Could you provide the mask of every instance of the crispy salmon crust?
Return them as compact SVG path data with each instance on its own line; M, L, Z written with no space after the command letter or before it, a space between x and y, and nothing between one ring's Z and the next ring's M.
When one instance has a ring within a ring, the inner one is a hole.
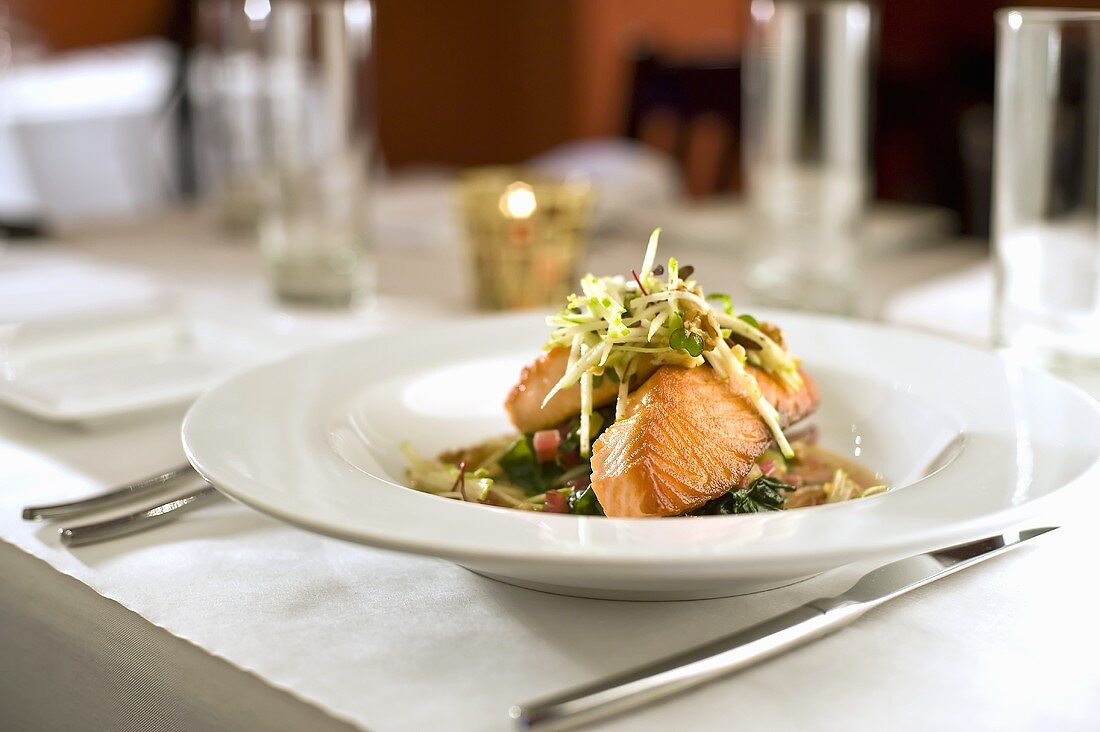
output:
M724 493L742 481L772 440L771 432L750 402L710 367L688 368L663 366L629 396L624 417L609 427L594 444L592 463L592 486L607 516L620 517L669 516L683 514ZM815 410L820 397L816 385L803 373L804 387L792 393L759 370L751 369L767 399L777 407L784 425L792 424Z
M814 412L820 403L820 394L817 385L803 370L798 369L803 382L802 388L796 391L789 390L767 372L748 365L745 369L753 375L765 399L779 411L781 426L786 427L800 421Z
M529 433L556 427L565 421L579 414L581 410L581 392L577 385L560 391L542 408L542 402L545 397L565 373L569 358L569 350L564 348L554 348L523 368L518 382L511 390L504 403L505 409L512 423L520 432ZM618 383L607 377L593 391L593 409L615 402L618 392ZM653 367L648 365L648 359L638 359L637 375L635 381L639 382L653 373Z

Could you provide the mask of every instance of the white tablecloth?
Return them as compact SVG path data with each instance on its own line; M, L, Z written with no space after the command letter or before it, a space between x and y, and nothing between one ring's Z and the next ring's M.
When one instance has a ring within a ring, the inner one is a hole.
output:
M146 726L151 729L357 727L378 730L506 730L508 705L617 671L729 632L816 597L841 591L862 568L849 567L785 589L738 598L682 603L629 603L576 599L527 591L487 580L445 562L378 551L308 534L226 501L153 532L71 551L61 548L51 526L20 521L21 506L88 494L180 461L177 410L92 431L50 425L0 409L0 540L0 587L0 681L0 716L23 728ZM1095 729L1100 718L1100 669L1091 654L1100 644L1091 540L1100 500L1093 475L1044 508L1064 528L1029 547L906 596L832 637L668 703L604 725L613 730L728 728L790 730ZM253 254L197 241L187 219L157 229L77 239L63 248L143 267L196 297L225 298L264 313L264 294ZM338 338L401 321L395 301L384 299L370 315L305 317L267 312L262 323L308 322ZM401 280L414 264L436 292L455 262L436 254L431 259L382 259L389 294L415 292L415 280ZM955 249L924 254L890 269L935 274L980 256ZM722 271L723 259L712 252L692 259L698 271ZM442 302L460 302L462 288L443 285ZM80 690L87 696L84 723L74 721ZM96 682L76 671L94 668L108 662ZM104 680L125 667L129 677L114 686ZM64 655L58 664L36 655L35 649Z

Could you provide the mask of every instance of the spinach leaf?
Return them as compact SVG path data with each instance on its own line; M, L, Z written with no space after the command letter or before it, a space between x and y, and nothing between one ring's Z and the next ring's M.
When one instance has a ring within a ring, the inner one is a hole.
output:
M568 501L569 511L574 514L585 515L605 515L590 484L578 490L575 489L570 495Z
M578 415L568 423L567 433L560 443L555 460L539 463L533 442L533 434L522 435L513 442L499 460L499 464L508 482L517 486L529 495L538 495L554 485L558 485L563 475L568 471L576 471L578 465L588 466L587 460L579 457L579 441L580 419ZM594 411L591 421L593 442L614 420L614 405Z
M545 491L550 478L544 474L543 467L538 460L533 445L533 439L531 435L525 435L518 438L509 448L499 460L500 466L509 481L519 487L531 496Z
M579 453L580 441L579 433L580 429L580 419L579 414L568 423L568 429L565 436L559 445L558 452L558 461L559 465L561 456L573 453ZM601 435L604 430L614 422L615 409L613 404L594 411L591 423L595 428L591 430L590 438L593 443Z
M579 432L580 426L580 422L579 417L572 421L565 436L559 444L556 463L564 467L568 466L562 462L563 456L579 456L580 440ZM579 457L575 457L575 460L579 460Z
M762 476L744 488L735 489L709 502L693 513L697 515L723 515L781 510L786 499L786 492L794 491L795 487L771 476Z

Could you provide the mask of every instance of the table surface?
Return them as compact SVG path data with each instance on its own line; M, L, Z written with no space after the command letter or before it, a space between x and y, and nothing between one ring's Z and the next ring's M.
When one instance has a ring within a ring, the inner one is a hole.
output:
M92 646L120 647L146 664L143 687L118 687L98 702L128 700L125 720L154 727L165 706L192 698L194 708L241 705L238 716L173 717L179 728L262 726L393 730L510 728L504 712L512 703L594 679L716 637L819 596L839 592L865 567L851 566L781 590L722 600L668 603L627 603L563 597L527 591L481 578L446 562L373 550L302 532L227 501L143 535L69 551L60 546L52 527L18 520L22 505L81 496L179 462L179 408L92 429L52 425L0 408L0 567L5 567L0 617L21 617L50 639L0 630L0 650L58 647L60 653L97 659ZM1064 528L1025 549L904 596L830 638L702 689L602 726L609 730L656 730L728 726L773 730L1096 729L1100 716L1100 668L1089 651L1100 647L1091 525L1100 507L1095 474L1049 500L1042 511ZM381 293L375 304L353 314L284 311L269 301L258 257L249 245L219 239L201 215L182 213L130 229L89 232L49 244L49 250L87 255L147 271L190 301L255 314L257 326L304 334L302 342L348 337L400 323L402 318L445 317L465 307L463 264L458 252L403 249L398 242L385 242L378 253ZM984 261L981 247L959 243L890 255L868 266L868 313L880 314L895 292ZM690 252L690 260L705 279L736 278L736 257L711 249ZM32 726L51 716L0 681L0 705ZM611 242L592 252L592 269L630 267L638 246ZM110 612L112 633L53 635L49 628L83 622ZM89 687L89 679L53 677L51 686ZM8 668L4 677L29 674L28 668ZM410 315L404 298L422 298Z

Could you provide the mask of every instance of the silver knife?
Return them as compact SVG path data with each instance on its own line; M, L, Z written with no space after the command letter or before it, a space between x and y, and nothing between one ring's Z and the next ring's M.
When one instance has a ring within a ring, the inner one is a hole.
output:
M1058 527L1042 527L1000 534L972 542L913 556L884 565L865 575L847 591L834 597L818 599L746 629L667 658L600 681L536 701L512 707L509 713L521 729L556 730L569 729L648 704L719 678L823 636L849 624L869 610L907 592L1007 551L1028 540L1053 530Z

